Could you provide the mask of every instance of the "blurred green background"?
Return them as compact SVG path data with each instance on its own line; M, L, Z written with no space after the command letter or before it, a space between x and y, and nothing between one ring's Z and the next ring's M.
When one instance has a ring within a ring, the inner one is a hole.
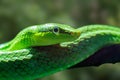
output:
M76 28L84 25L95 24L105 24L109 25L120 26L120 0L0 0L0 43L3 43L12 39L19 31L28 26L39 24L48 23L62 23L70 25L76 27ZM62 71L46 77L39 79L40 80L120 80L120 64L109 64L105 65L101 65L100 67L90 67L75 69L68 70Z

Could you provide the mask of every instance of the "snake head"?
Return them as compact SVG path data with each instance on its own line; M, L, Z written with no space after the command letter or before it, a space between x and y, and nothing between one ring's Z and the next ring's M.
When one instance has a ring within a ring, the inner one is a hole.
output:
M11 43L12 43L10 49L8 50L12 50L26 48L34 46L45 46L57 44L61 44L60 43L72 41L76 39L80 36L80 32L73 28L67 25L61 24L52 23L48 23L48 24L37 25L29 27L23 30L13 39Z
M35 43L33 44L36 46L43 46L57 44L64 42L72 41L76 39L80 36L80 32L73 28L67 25L54 23L47 23L49 24L38 25L36 26L37 32L35 32L33 36L32 36L34 40Z

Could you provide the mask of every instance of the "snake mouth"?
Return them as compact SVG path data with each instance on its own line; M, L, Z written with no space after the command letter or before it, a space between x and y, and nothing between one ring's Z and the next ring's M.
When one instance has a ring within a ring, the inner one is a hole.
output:
M77 32L71 32L70 34L73 36L80 36L80 32L79 31Z

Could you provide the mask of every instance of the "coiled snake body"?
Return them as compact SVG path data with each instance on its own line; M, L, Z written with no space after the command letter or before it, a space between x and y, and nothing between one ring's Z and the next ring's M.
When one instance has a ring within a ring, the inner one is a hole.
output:
M119 44L120 42L120 29L112 26L102 25L90 25L75 29L67 25L52 23L47 23L49 24L38 25L34 25L36 26L29 27L23 30L12 40L11 41L0 45L0 80L32 80L34 79L43 77L61 70L63 70L72 66L86 59L92 55L98 50L104 46L111 44Z

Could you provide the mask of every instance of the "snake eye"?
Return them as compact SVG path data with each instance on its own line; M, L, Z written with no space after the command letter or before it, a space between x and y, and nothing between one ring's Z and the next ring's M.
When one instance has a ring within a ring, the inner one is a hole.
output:
M59 34L59 28L57 27L56 26L53 30L53 31L55 34Z

